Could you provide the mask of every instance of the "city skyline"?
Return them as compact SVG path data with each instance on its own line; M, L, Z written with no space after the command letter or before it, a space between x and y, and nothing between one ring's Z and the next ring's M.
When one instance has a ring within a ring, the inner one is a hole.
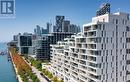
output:
M48 0L38 0L40 1L32 0L27 0L29 1L21 0L16 0L15 5L16 3L16 18L6 18L8 19L0 18L1 31L0 29L0 42L6 41L10 41L12 39L12 35L17 34L20 32L33 32L33 29L37 26L35 25L39 25L45 28L47 22L50 22L55 23L54 20L56 15L64 15L66 18L67 19L72 21L72 23L76 24L81 26L81 29L84 23L89 23L87 22L91 21L91 17L96 16L96 12L95 12L99 7L99 5L103 3L108 2L110 3L112 7L111 8L111 12L116 12L118 11L130 13L129 6L129 0L122 1L118 1L118 5L117 2L117 0L113 1L107 0L98 0L94 1L88 0L83 0L81 1L77 0L77 2L75 2L75 0L55 0L54 1Z

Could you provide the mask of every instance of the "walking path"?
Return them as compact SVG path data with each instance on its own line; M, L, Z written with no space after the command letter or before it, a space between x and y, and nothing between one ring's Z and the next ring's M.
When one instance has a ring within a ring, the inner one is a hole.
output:
M26 63L30 66L33 72L33 74L34 72L36 76L37 76L40 81L41 82L49 82L40 74L41 72L37 69L35 68L37 67L32 66L23 58Z
M40 73L42 72L38 71L38 69L37 69L33 66L31 66L33 72L36 73L37 77L39 78L40 82L49 82L44 78L42 77Z
M16 73L16 77L18 80L18 82L22 82L22 79L18 73L18 71L13 61L12 54L10 51L9 52L13 65L14 68Z

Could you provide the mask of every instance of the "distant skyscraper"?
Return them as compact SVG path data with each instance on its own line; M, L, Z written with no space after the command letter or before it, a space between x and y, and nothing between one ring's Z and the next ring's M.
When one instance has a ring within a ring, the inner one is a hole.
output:
M46 26L47 28L47 32L50 33L52 32L52 24L48 22L47 22Z
M52 24L48 22L47 24L46 22L46 25L47 29L42 29L42 33L41 38L35 40L36 45L33 47L35 47L35 51L36 57L38 60L49 60L50 58L50 45L52 44L56 44L56 42L64 40L64 38L65 38L69 37L75 33L76 33L80 32L80 30L78 26L73 24L72 23L71 25L69 20L65 20L65 17L63 16L58 16L60 15L56 16L55 20L55 24L53 28L53 32L51 32L51 28ZM47 32L49 32L49 34L44 34Z
M70 28L69 30L70 26L70 21L64 20L62 23L62 32L69 32Z
M38 25L36 25L36 28L34 30L34 34L39 35L43 34L42 33L41 27Z
M56 19L56 25L55 26L57 27L54 28L54 32L62 32L62 23L65 18L64 16L58 16L60 15L56 16L55 21Z
M104 3L104 5L103 3L98 11L97 9L96 16L104 15L102 14L110 13L110 4L108 3Z
M80 27L76 25L72 24L71 24L69 20L65 20L65 17L63 16L58 16L60 15L56 16L56 23L53 27L53 32L69 32L76 33L80 32Z
M34 34L41 36L43 34L48 34L49 32L50 27L51 29L50 23L47 23L46 29L43 28L38 25L36 27L34 30Z

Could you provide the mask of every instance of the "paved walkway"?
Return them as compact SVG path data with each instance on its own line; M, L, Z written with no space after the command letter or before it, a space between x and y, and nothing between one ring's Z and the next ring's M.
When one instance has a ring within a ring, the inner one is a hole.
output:
M33 72L36 73L37 77L39 78L40 82L49 82L47 80L40 75L41 72L37 70L39 69L37 69L33 66L31 66Z
M40 73L42 72L38 71L38 69L37 69L33 66L32 66L23 58L26 63L30 66L33 72L34 74L35 72L35 74L38 78L40 81L41 82L48 82L43 76L42 77Z

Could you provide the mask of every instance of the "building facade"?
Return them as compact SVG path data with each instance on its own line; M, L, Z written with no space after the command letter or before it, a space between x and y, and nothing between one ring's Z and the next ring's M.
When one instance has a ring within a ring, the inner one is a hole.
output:
M17 37L18 39L17 44L18 52L22 55L27 54L32 55L33 53L32 40L32 34L28 33L23 33L25 34L18 34Z
M55 45L50 45L52 46L51 51L51 64L51 71L57 76L62 79L64 79L64 82L130 82L130 33L130 25L129 14L120 12L112 14L113 13L108 13L94 17L92 18L92 22L87 24L83 24L83 32L80 33L70 38L64 39L64 41L59 42Z
M37 59L40 60L50 60L50 44L56 44L56 42L64 40L64 38L70 37L72 35L76 33L80 32L80 27L76 25L72 24L71 25L69 20L65 20L65 17L63 16L58 16L60 15L56 16L55 21L56 22L53 28L54 31L52 32L51 33L51 29L50 29L52 24L51 23L47 23L47 27L48 31L50 31L48 34L41 34L40 39L38 38L35 40L33 41L37 44L34 45L35 50L34 51L35 54ZM44 31L43 33L45 33Z
M44 61L45 60L50 60L50 44L56 44L56 42L64 40L64 38L71 37L72 34L73 36L73 33L59 32L55 32L51 33L47 35L43 35L38 39L35 40L35 48L34 46L35 50L36 59Z

